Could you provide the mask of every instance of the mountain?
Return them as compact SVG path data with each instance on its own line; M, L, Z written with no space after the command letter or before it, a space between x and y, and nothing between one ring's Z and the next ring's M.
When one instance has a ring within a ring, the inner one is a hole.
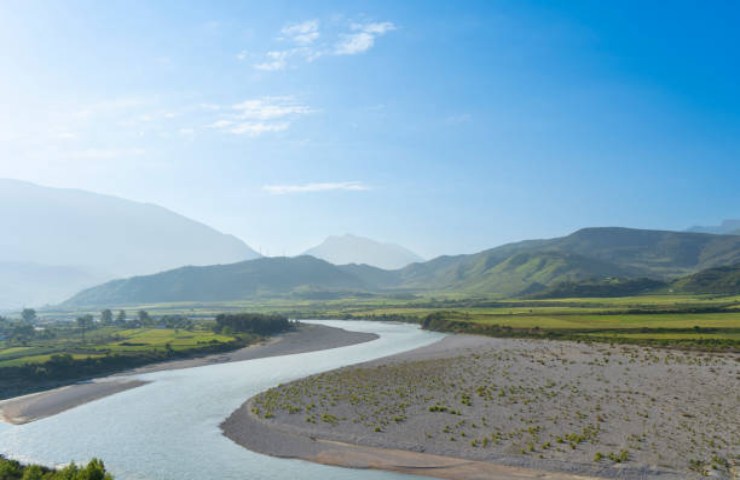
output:
M564 281L579 281L605 277L671 279L707 268L740 263L740 237L693 233L630 229L626 228L586 228L565 237L546 240L532 240L509 244L475 254L438 258L425 263L411 265L400 271L401 287L505 296L530 294Z
M630 278L608 277L578 281L564 281L553 285L530 297L535 298L571 298L594 297L622 297L653 293L657 291L665 291L668 287L667 282L645 278L630 279Z
M325 261L309 256L292 257L264 258L232 264L201 267L185 267L152 275L112 281L83 291L66 301L63 306L112 306L151 303L197 301L228 301L281 296L310 296L322 293L364 291L373 288L355 275Z
M13 304L36 305L58 300L58 292L64 285L46 282L62 271L54 268L65 268L74 280L69 285L77 285L81 275L90 275L99 281L117 277L152 273L187 265L204 265L235 262L259 256L240 240L161 207L78 190L51 188L14 180L0 179L0 217L3 233L0 237L0 263L17 265L4 268L0 290L13 290L12 297L0 302L0 306ZM34 271L39 274L35 284L30 276ZM18 269L19 263L34 266ZM78 284L88 286L87 280Z
M740 235L740 219L729 219L723 221L720 225L712 226L695 226L688 229L687 232L704 233L738 235Z
M735 265L719 267L703 270L694 274L681 278L673 282L671 286L675 292L695 293L728 294L740 294L740 264Z
M330 236L319 245L308 250L304 254L325 260L336 265L357 264L364 264L388 270L400 269L410 264L424 261L420 256L401 246L390 243L383 243L367 238L347 234L342 236Z
M12 309L17 310L27 306L42 306L46 304L59 303L82 289L98 284L106 279L105 277L80 268L61 266L56 267L39 265L31 263L7 262L0 262L0 307L8 310Z
M740 237L736 236L613 228L588 228L560 238L513 243L471 255L445 256L392 271L356 264L337 266L310 256L290 258L266 258L228 265L183 268L154 275L114 281L82 292L66 302L68 306L99 306L188 301L226 301L281 296L328 298L341 294L378 293L449 292L503 298L547 293L559 285L586 283L585 287L556 288L554 294L565 295L567 290L596 292L621 291L645 291L666 286L666 282L707 269L740 264Z

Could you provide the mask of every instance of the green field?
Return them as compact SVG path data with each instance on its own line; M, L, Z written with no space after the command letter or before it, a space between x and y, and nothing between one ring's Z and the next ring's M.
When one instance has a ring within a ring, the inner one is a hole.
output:
M138 306L134 309L144 308L157 315L183 314L193 318L206 318L220 311L247 311L267 313L281 313L294 318L344 318L412 321L421 322L429 315L436 314L458 325L452 331L465 331L459 327L460 323L472 325L471 333L512 333L525 334L537 329L539 334L551 333L553 337L576 336L596 340L667 344L706 346L709 340L717 341L734 350L740 350L740 295L692 295L676 294L648 295L612 298L518 299L502 301L494 298L474 297L458 294L428 294L416 296L396 297L371 296L320 301L277 299L270 300L218 303L175 303ZM512 331L496 332L494 326ZM71 314L60 310L56 315Z
M53 354L70 353L74 359L95 358L110 354L126 355L147 352L163 351L170 349L176 352L186 352L217 344L224 344L237 340L232 336L221 335L208 331L191 331L155 328L119 329L112 327L105 327L88 332L84 344L77 334L57 338L32 341L28 346L6 346L6 342L0 342L0 368L28 364L44 363L49 360Z

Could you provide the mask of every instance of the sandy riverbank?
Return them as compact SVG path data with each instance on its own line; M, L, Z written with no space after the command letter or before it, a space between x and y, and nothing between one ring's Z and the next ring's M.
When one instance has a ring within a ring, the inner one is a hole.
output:
M130 379L130 376L158 371L197 367L216 363L233 362L307 352L342 347L377 339L377 335L367 333L351 332L336 328L319 325L302 324L297 331L286 333L262 343L231 352L190 359L153 364L92 381L75 384L51 390L0 401L0 420L14 424L22 424L57 414L80 405L132 388L145 384L142 380Z
M501 478L570 478L675 479L702 478L705 473L720 478L734 478L740 453L740 423L736 414L740 405L740 369L737 355L716 355L634 347L461 336L451 336L433 345L392 357L299 380L260 395L246 403L221 426L225 434L237 443L261 453L361 468L378 468L452 479Z

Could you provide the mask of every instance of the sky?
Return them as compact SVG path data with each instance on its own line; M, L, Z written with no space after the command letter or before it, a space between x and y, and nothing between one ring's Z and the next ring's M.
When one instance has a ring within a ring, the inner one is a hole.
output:
M0 176L51 186L77 188L161 205L238 237L268 255L296 255L332 234L350 233L401 244L425 256L474 252L515 240L556 237L589 226L621 226L678 230L740 216L740 28L740 3L732 1L465 1L272 1L4 0L0 3Z

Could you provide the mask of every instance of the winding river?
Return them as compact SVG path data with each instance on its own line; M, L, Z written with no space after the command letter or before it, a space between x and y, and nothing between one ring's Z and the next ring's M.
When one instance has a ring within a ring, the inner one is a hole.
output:
M0 453L20 460L51 465L64 464L73 460L83 462L92 457L101 457L118 480L199 480L213 478L224 480L299 480L337 480L349 478L361 480L409 479L411 476L370 470L349 470L294 460L280 459L253 453L233 443L221 434L219 424L249 397L276 385L309 375L398 353L431 344L444 335L423 331L412 325L354 321L315 321L321 324L357 331L376 333L380 338L370 342L330 350L145 374L135 376L152 383L86 404L54 416L21 426L0 424Z

